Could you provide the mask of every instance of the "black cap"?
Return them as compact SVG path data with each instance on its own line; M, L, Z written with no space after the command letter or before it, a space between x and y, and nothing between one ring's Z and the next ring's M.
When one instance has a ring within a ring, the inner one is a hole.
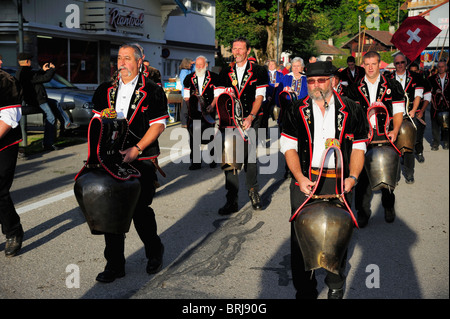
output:
M31 60L33 56L29 53L22 52L18 54L18 61Z
M307 77L318 76L329 76L333 75L336 69L332 64L331 61L318 61L314 63L309 63L306 67L306 75Z

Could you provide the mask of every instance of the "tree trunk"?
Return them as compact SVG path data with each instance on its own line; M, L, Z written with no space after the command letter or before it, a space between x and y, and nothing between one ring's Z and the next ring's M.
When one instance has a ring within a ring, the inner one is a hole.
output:
M281 54L283 45L283 31L284 13L284 9L281 4L279 12L279 24L277 27L277 19L275 19L272 25L266 26L266 30L268 35L267 45L267 49L266 51L269 59L273 59L277 60L277 48L278 50L278 59L277 64L281 58ZM278 46L277 43L277 37L278 35ZM277 34L277 30L279 33Z

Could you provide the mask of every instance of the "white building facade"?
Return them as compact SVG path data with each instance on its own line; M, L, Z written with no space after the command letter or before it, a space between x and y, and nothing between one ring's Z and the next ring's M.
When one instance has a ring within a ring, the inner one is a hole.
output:
M100 1L74 0L41 0L37 1L27 0L1 0L0 5L0 53L3 57L4 66L16 66L19 50L33 54L33 66L37 67L46 62L54 62L58 73L79 87L95 89L98 84L108 80L115 70L118 49L123 43L138 42L144 49L145 59L149 60L150 65L160 70L164 82L180 73L178 67L182 59L186 57L193 59L199 55L205 55L210 63L210 67L214 67L215 51L215 0L122 0ZM18 22L20 4L22 8L23 28Z

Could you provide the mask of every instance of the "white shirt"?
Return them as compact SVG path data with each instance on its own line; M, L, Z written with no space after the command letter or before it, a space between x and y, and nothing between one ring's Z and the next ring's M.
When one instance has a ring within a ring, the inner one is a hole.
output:
M19 124L22 114L21 108L19 107L15 107L13 108L9 108L1 110L0 111L0 121L2 121L6 124L12 128L16 128Z
M445 72L444 77L440 77L439 75L439 78L441 83L441 87L444 88L445 81L446 77L446 73Z
M130 104L131 98L134 92L138 78L138 74L133 80L127 83L128 84L123 83L122 79L119 80L119 85L117 91L116 105L115 109L117 113L117 118L127 118L127 115Z
M325 143L328 138L335 138L335 110L334 95L330 101L327 109L325 109L324 115L315 101L313 101L314 131L314 141L312 159L311 163L311 167L316 167L320 168L322 163L322 158L324 154L325 148ZM327 156L324 163L324 167L329 168L335 168L335 159L334 152L330 152Z
M203 91L203 85L205 77L205 74L204 74L201 76L197 75L198 83L198 87L199 95L202 95Z
M238 88L241 89L241 84L242 80L246 67L247 64L243 65L245 66L239 67L236 64L236 72L238 83Z

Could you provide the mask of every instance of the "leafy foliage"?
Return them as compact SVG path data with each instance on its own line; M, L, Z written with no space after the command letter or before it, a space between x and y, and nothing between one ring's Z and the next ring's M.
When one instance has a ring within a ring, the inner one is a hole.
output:
M365 23L376 21L379 30L388 30L390 26L396 26L407 17L406 12L399 11L399 7L405 0L279 0L279 4L276 0L216 0L216 36L220 45L228 46L233 39L239 36L246 36L254 48L260 50L268 57L273 58L276 54L274 50L277 37L283 51L290 51L296 56L300 55L304 57L317 54L314 44L314 40L324 40L331 38L338 41L342 34L353 35L358 32L360 20L362 28L374 27ZM371 10L375 4L378 11ZM277 11L280 15L277 21Z

